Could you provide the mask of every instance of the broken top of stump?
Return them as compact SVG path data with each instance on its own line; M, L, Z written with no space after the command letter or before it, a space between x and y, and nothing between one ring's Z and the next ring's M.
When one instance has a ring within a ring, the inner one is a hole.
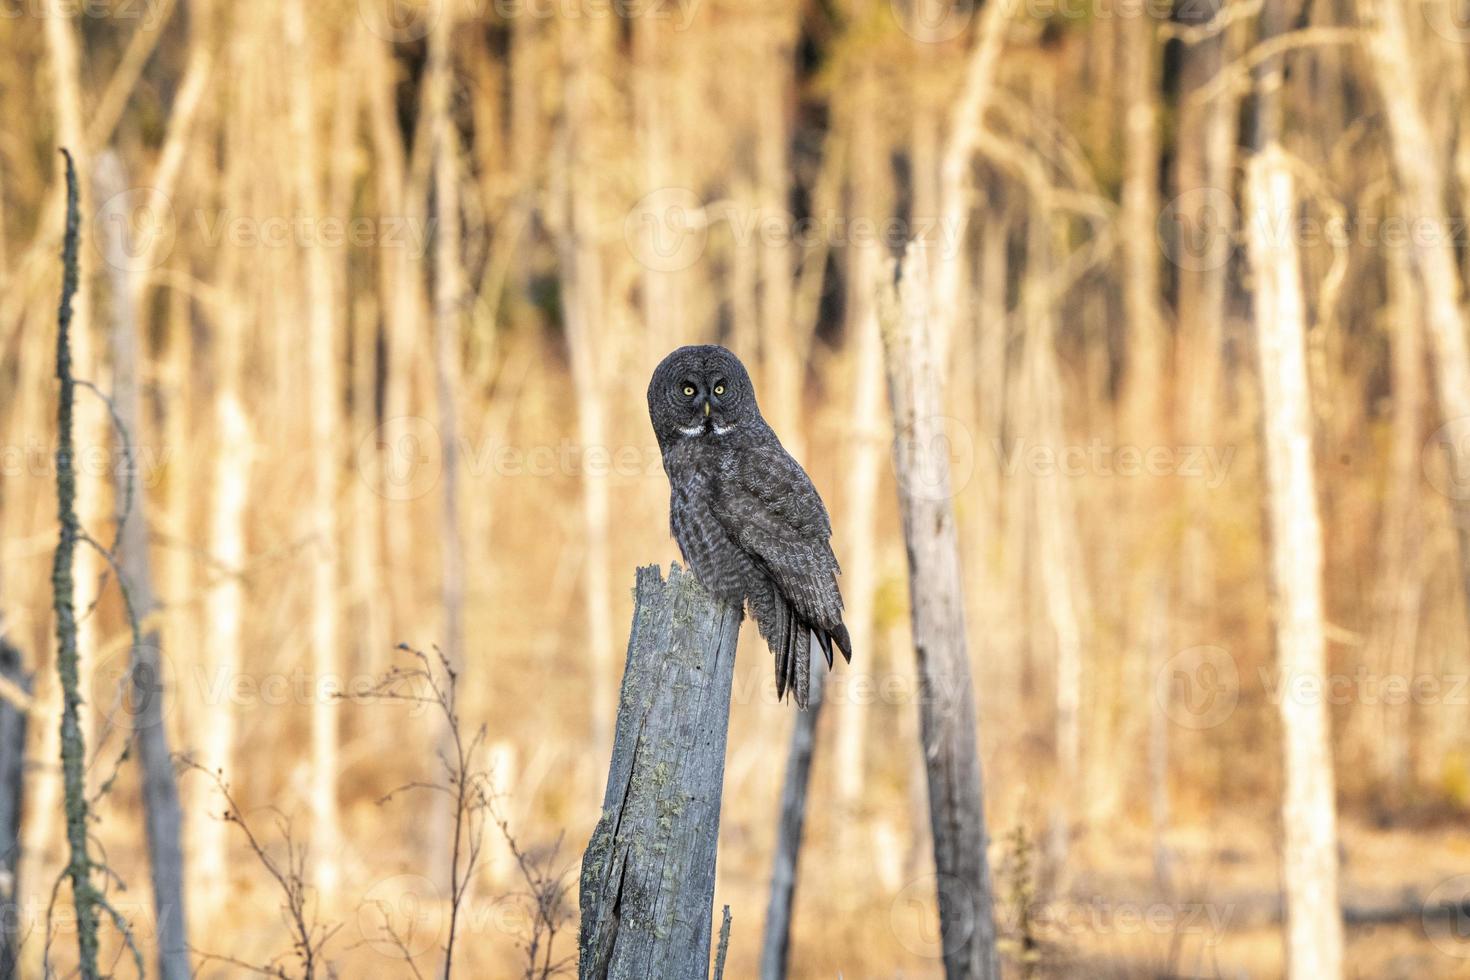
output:
M638 569L634 613L619 703L614 744L602 814L584 853L581 876L580 977L634 977L703 978L708 976L717 844L734 661L742 611L712 597L690 574L674 564L666 581L657 565Z

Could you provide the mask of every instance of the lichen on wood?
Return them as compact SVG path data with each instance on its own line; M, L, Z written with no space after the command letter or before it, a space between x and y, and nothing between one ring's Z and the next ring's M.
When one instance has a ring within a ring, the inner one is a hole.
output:
M711 597L690 574L673 565L666 581L656 565L638 569L634 611L602 815L584 853L581 876L580 977L633 977L705 978L709 973L715 866L734 656L742 612Z

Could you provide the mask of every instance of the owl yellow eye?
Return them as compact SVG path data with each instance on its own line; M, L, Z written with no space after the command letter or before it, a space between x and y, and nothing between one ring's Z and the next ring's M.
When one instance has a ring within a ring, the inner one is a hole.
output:
M713 390L715 395L723 395L725 392L725 386L722 384L716 386Z
M690 397L694 396L696 392L694 386L685 386L683 390L685 395Z

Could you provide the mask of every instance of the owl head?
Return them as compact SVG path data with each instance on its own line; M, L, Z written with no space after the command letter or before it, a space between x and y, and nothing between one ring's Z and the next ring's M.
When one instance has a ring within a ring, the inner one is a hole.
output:
M647 394L651 420L662 451L681 440L722 436L739 427L762 421L748 372L738 358L726 348L715 345L682 346L666 356L654 372Z

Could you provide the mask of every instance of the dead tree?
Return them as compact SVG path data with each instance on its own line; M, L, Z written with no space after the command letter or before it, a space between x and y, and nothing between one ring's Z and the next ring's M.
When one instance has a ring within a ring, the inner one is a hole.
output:
M784 980L789 968L790 938L798 865L806 817L808 793L818 725L825 696L826 671L816 670L811 672L809 705L806 711L798 713L791 739L785 775L779 805L777 835L760 962L760 980Z
M909 565L912 632L919 676L921 735L927 775L940 924L940 943L947 978L1000 978L994 925L974 699L967 648L962 584L939 379L928 317L927 276L921 246L910 242L900 268L893 269L881 288L880 305L889 395L895 428L894 457Z
M674 564L666 582L656 565L638 569L634 610L602 814L583 856L580 887L580 978L628 977L703 978L709 975L716 855L734 660L742 611L715 600L687 573Z
M137 482L137 466L129 442L143 431L138 378L138 338L136 282L132 279L122 229L117 221L108 221L99 228L101 250L107 262L111 297L111 345L114 381L112 407L117 428L116 436L127 465L116 468L115 498L121 502L116 545L120 587L126 590L133 616L138 620L142 643L134 643L129 666L129 690L120 694L137 738L145 821L157 925L158 975L165 980L185 980L192 975L187 940L181 808L163 709L164 687L160 629L149 620L158 610L149 558L146 496ZM94 176L98 199L118 200L128 187L119 156L110 150L98 155Z
M19 976L20 944L26 939L21 924L19 879L20 825L23 802L23 777L24 755L32 680L30 674L24 670L22 653L0 636L0 979Z

